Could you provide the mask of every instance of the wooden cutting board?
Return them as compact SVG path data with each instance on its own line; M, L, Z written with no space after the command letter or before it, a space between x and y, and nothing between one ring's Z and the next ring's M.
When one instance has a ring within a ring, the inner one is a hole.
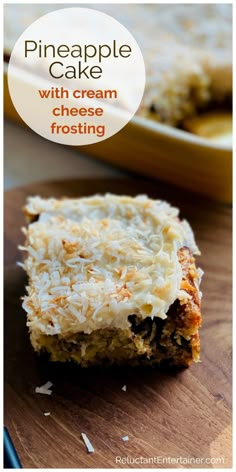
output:
M120 468L217 467L217 458L225 462L218 462L218 467L231 467L231 211L229 207L217 204L152 181L139 180L83 180L36 184L6 192L5 197L5 423L12 437L24 468ZM206 273L202 282L203 298L203 315L201 363L180 371L161 371L157 369L143 369L113 368L108 370L96 369L82 370L74 365L48 363L35 355L30 345L20 298L24 293L26 279L22 269L15 266L20 257L16 246L23 241L20 228L25 222L20 210L27 196L38 194L44 197L80 196L106 191L129 194L146 193L153 197L165 199L181 208L181 217L187 218L191 224L202 252L199 263ZM49 396L36 394L34 389L49 380L53 382L53 394ZM80 433L85 431L96 451L88 455ZM202 458L203 463L180 463L180 456L185 461L189 458ZM121 436L129 436L129 442L123 442ZM127 392L122 391L122 385L127 385ZM172 464L165 462L167 458L172 458ZM51 412L50 416L44 416L44 412Z

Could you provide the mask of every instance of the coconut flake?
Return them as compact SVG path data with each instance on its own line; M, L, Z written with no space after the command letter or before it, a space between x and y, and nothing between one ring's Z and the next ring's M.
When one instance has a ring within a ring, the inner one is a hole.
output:
M124 384L121 390L123 390L125 393L127 390L127 386L125 385Z
M37 387L35 388L35 392L41 394L50 395L52 394L52 390L50 390L50 386L51 388L53 384L51 381L46 382L43 386Z
M82 438L86 446L88 452L91 453L95 452L95 451L90 441L85 433L81 433Z
M41 388L43 387L36 387L35 390L35 392L41 394L50 395L52 394L52 390Z
M129 437L127 436L123 436L121 439L125 442L129 441Z
M50 416L52 414L49 412L44 412L44 416Z
M43 386L42 384L42 388L46 389L50 389L53 385L54 384L50 381L46 382Z

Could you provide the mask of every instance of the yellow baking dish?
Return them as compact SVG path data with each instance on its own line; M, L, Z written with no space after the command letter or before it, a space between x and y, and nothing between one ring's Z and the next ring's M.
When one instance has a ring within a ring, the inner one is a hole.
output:
M137 116L136 116L117 134L101 143L77 147L82 151L108 162L143 175L157 178L181 187L227 203L232 203L232 150L231 145L223 144L218 144L190 133ZM4 108L5 116L21 124L25 124L19 116L12 103L9 93L7 79L7 63L4 67Z

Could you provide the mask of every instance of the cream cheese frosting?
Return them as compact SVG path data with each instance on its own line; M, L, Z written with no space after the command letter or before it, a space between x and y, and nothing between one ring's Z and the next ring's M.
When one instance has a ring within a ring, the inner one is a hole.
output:
M128 315L135 314L141 318L154 317L166 318L169 307L179 297L184 297L180 288L182 272L177 253L181 247L188 246L193 253L199 253L191 228L186 221L180 221L178 217L179 210L162 201L151 199L143 195L132 197L108 194L86 198L57 200L34 197L29 198L24 212L32 219L37 216L38 220L31 223L23 230L26 236L25 246L20 248L27 254L22 265L29 277L29 283L23 305L27 313L28 325L36 337L42 334L66 336L79 332L90 333L95 329L114 328L126 329L129 325Z

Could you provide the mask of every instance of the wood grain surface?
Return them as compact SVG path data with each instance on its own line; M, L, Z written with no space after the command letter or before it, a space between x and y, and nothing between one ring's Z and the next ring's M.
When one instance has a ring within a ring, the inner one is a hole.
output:
M144 468L166 468L199 467L199 463L180 464L180 458L202 458L201 468L231 467L231 260L231 208L202 199L190 193L184 193L157 182L137 180L97 180L83 180L36 184L6 192L5 197L5 423L12 437L24 468ZM30 345L20 298L24 294L26 279L22 269L16 266L16 261L21 258L16 246L23 241L20 228L24 223L21 208L27 196L38 194L45 197L80 196L106 191L129 194L146 193L155 198L164 198L181 209L181 217L187 218L195 231L196 238L202 252L199 262L205 273L202 284L203 298L203 326L201 330L201 363L180 371L162 371L158 369L132 369L120 368L83 370L72 364L53 364L37 357ZM49 380L53 382L53 394L49 396L36 394L34 389ZM80 433L86 432L96 451L88 455ZM121 436L129 435L129 442L123 442ZM127 384L127 392L122 391L123 384ZM44 412L51 412L50 416L44 416ZM165 461L172 457L172 464Z

